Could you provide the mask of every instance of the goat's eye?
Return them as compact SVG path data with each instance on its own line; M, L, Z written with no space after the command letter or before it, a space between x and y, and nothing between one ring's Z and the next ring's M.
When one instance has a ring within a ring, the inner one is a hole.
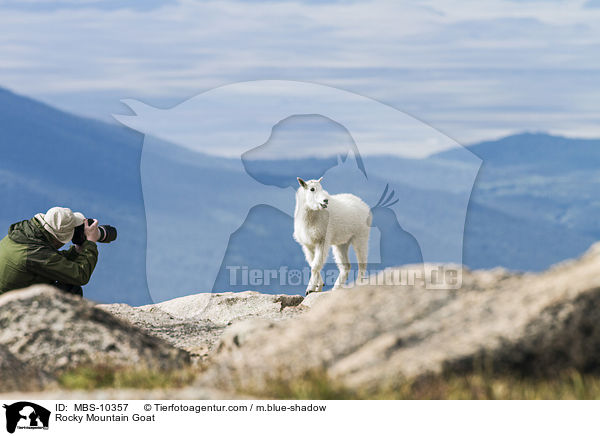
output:
M311 188L310 190L314 192L315 190L315 188Z

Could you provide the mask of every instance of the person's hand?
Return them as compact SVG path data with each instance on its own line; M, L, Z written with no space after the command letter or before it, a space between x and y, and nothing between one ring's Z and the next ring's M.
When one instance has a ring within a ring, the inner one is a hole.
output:
M97 242L101 236L100 232L98 228L98 220L95 219L91 225L89 225L87 220L85 220L84 232L87 239L88 240L93 242Z

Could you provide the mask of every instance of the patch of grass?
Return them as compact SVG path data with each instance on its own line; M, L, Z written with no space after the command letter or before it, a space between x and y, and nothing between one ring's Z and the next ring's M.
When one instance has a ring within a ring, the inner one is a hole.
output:
M452 375L431 377L417 381L403 381L386 388L373 391L354 390L343 386L340 382L330 379L323 370L308 373L294 381L272 380L264 390L245 392L257 396L281 399L451 399L479 400L488 399L600 399L600 374L584 374L570 369L550 378L533 378L505 375L484 375L480 374L462 375Z
M188 385L195 379L196 373L191 369L184 369L176 371L160 371L144 369L118 368L107 365L96 365L92 366L82 366L65 372L59 376L58 381L60 386L66 389L73 390L87 390L111 388L125 389L124 388L144 389L177 388Z
M553 377L530 377L484 372L465 375L449 375L423 378L416 381L399 381L392 383L387 387L368 391L349 388L339 381L329 377L324 369L310 371L290 381L281 377L270 380L264 387L253 389L245 389L239 393L263 398L288 399L335 400L354 399L463 399L470 400L479 399L600 399L600 374L584 374L574 370L564 371ZM188 368L176 371L159 371L124 368L116 368L108 365L83 366L63 373L59 378L60 387L72 390L87 390L109 388L159 389L184 387L192 383L198 373L199 369Z
M247 390L242 393L264 397L282 399L316 399L327 400L356 399L355 393L349 389L329 378L324 370L314 370L306 373L302 376L288 382L278 378L268 381L266 389L253 389Z
M526 377L503 375L487 375L475 374L460 376L437 377L411 383L400 384L396 389L391 389L377 393L372 398L391 399L454 399L477 400L485 399L512 400L575 399L600 399L600 375L582 374L574 370L562 372L551 378Z

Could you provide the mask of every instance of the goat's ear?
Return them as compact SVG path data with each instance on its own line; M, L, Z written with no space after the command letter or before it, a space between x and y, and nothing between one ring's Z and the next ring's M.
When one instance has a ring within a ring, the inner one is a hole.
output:
M297 179L301 187L302 186L303 188L307 188L307 186L306 182L302 179L298 177Z
M320 183L322 181L323 177L320 178L316 181Z

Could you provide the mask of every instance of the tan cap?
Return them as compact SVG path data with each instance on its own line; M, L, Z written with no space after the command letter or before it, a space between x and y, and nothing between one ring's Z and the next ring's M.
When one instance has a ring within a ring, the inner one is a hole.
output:
M46 212L46 214L39 213L35 217L43 226L45 230L52 234L57 240L64 244L70 241L73 237L75 227L76 227L84 223L85 217L82 213L76 212L72 212L71 209L62 207L53 207Z

